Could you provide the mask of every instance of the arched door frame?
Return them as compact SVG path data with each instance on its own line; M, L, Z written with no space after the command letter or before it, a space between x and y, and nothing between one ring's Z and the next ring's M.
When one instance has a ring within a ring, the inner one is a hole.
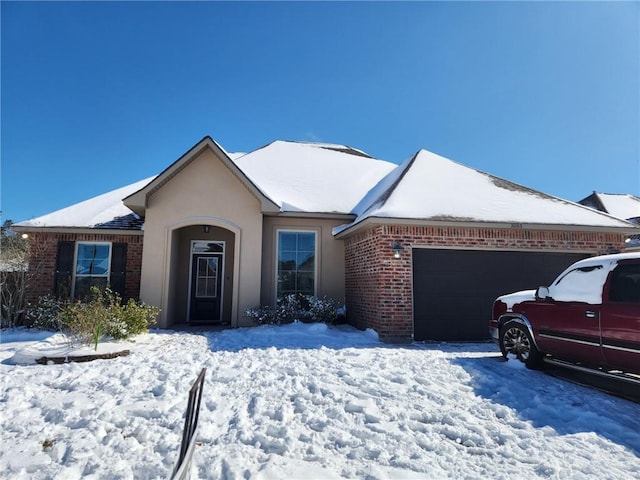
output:
M163 286L162 292L161 307L164 312L169 312L169 306L171 279L172 273L171 271L174 234L177 230L196 225L208 225L214 227L219 227L228 230L234 234L233 281L232 286L231 327L238 327L239 279L241 229L237 225L227 220L211 216L191 216L175 221L166 227L166 243L164 263Z

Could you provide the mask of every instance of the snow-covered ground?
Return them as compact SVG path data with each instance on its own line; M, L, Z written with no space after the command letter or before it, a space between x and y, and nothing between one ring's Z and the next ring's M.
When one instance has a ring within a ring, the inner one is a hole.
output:
M192 477L204 479L312 479L555 478L640 479L640 405L522 368L515 362L501 363L497 348L488 343L392 346L380 343L374 334L345 327L329 328L322 324L294 324L288 326L230 330L208 333L156 331L136 338L129 357L58 365L12 365L13 354L42 341L52 334L19 330L2 332L0 419L1 434L0 477L15 479L133 479L166 478L178 456L187 391L202 367L208 368Z

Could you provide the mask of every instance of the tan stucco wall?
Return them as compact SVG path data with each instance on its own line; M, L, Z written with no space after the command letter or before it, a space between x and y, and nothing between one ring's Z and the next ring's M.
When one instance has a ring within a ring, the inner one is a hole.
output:
M167 327L180 320L179 310L185 306L175 298L182 263L189 260L182 258L181 242L188 241L183 228L195 225L209 225L225 229L233 233L235 257L231 274L233 306L230 321L233 326L249 324L243 313L245 309L258 304L260 299L262 236L262 215L259 200L242 184L210 149L205 149L157 191L149 197L146 210L140 298L144 301L162 309L159 320L159 327Z
M276 257L277 233L279 229L288 230L313 231L317 232L317 296L321 298L325 296L332 298L340 302L344 302L345 290L344 242L333 237L332 228L346 222L342 220L330 220L306 218L276 217L264 216L262 287L261 304L266 305L274 304L276 297Z

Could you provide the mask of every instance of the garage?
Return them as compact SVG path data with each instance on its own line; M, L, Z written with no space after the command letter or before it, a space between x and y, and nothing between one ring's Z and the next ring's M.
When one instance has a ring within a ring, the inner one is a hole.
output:
M494 299L503 294L550 284L561 271L571 264L590 255L574 253L539 252L413 248L414 339L418 341L430 340L445 341L483 340L488 338L488 324Z

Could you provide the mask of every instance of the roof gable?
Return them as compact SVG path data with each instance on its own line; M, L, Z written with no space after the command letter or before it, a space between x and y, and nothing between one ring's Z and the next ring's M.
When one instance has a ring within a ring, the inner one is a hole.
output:
M339 233L369 218L390 218L432 221L456 221L460 222L536 224L543 225L574 225L594 227L629 227L628 223L569 201L563 200L457 163L425 150L420 150L374 187L358 206L358 217L353 224L340 227L334 233Z
M356 205L367 192L386 175L397 166L393 163L373 158L364 152L348 146L330 144L281 141L276 141L237 159L236 163L248 177L264 191L280 208L282 212L329 213L351 213Z
M228 153L211 138L207 136L196 144L177 160L141 189L135 192L123 199L123 203L138 215L143 216L146 209L148 200L151 195L160 189L176 175L188 165L206 149L210 149L214 154L231 173L238 178L243 185L260 201L263 212L275 212L279 211L278 206L250 179L238 167L230 157Z

